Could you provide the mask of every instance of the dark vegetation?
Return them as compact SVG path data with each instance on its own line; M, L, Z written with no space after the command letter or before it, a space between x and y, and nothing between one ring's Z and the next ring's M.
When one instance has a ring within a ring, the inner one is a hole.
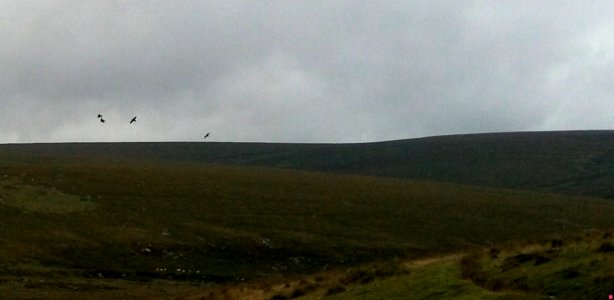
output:
M310 272L329 266L357 264L379 258L408 257L449 251L511 239L537 237L564 231L613 225L614 203L603 200L469 187L444 184L254 168L244 168L200 165L97 162L57 162L43 164L4 164L0 169L4 178L2 191L5 205L0 206L3 228L0 238L11 241L21 252L10 252L2 258L7 263L24 260L52 268L61 267L84 276L141 280L159 278L220 282L237 281L283 272ZM39 191L40 197L24 204L19 198L34 185L48 189ZM50 211L36 209L38 202L56 203L60 208ZM67 195L75 195L74 202L60 201Z
M351 285L367 285L384 278L406 275L402 269L386 264L377 268L363 267L371 262L423 257L460 251L473 253L459 260L460 276L489 291L517 291L562 296L553 289L571 289L570 282L601 289L612 275L597 265L614 264L609 257L614 248L609 230L597 238L563 238L567 233L614 228L614 201L593 196L612 197L614 186L614 132L559 132L555 133L520 133L453 136L377 143L332 145L199 143L52 144L0 145L0 299L21 290L25 298L37 298L50 290L80 293L108 298L130 288L143 297L158 295L150 289L141 291L142 286L155 286L181 294L193 287L200 288L314 273L324 270L349 270L333 283L314 281L271 296L281 299L298 298L320 289L330 296L341 296ZM512 240L545 240L532 251L516 251L500 244ZM186 290L180 290L176 283L185 284ZM573 260L581 255L586 261Z
M366 175L441 181L484 186L527 189L614 198L614 131L562 131L551 132L496 133L444 136L361 144L315 144L245 143L107 143L0 145L0 153L13 160L27 160L32 157L45 160L61 157L82 158L148 159L155 161L176 161L259 166Z

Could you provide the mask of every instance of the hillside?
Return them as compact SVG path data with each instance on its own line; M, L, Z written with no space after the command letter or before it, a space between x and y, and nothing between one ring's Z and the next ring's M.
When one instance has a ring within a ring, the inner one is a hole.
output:
M344 270L371 262L420 257L465 250L514 239L543 239L581 230L614 227L614 203L608 200L531 192L462 186L451 184L253 167L226 166L173 162L132 161L108 159L86 160L56 156L38 159L34 162L5 160L0 161L0 242L4 245L0 250L0 298L48 299L131 298L198 293L220 284L277 279L324 270Z
M552 132L498 133L444 136L361 144L302 144L248 143L114 143L50 144L28 144L0 145L0 159L31 161L64 157L86 159L115 158L194 162L259 166L365 175L430 180L484 186L527 189L614 198L614 131L562 131Z

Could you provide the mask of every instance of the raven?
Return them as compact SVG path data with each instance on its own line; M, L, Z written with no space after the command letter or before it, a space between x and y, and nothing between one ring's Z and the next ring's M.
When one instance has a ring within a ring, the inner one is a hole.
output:
M138 117L135 116L131 119L130 124L131 124L135 122L136 122L136 118Z

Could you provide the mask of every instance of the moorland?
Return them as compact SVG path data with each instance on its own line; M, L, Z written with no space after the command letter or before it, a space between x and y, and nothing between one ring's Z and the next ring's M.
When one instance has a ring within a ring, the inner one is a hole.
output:
M565 132L503 133L446 136L360 144L172 143L0 144L0 299L168 299L316 299L425 299L437 297L467 299L573 299L606 297L614 285L614 273L607 266L612 265L614 214L614 131L577 131Z

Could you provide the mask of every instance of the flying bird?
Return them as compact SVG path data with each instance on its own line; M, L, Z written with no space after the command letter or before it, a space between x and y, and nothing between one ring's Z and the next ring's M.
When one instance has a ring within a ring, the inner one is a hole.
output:
M100 118L100 122L103 123L106 121L101 117Z
M137 116L135 116L131 119L130 124L131 124L135 122L136 122L136 120Z
M101 118L104 117L100 114L98 114L97 118Z
M204 139L205 139L210 136L210 133L206 133L204 137Z

